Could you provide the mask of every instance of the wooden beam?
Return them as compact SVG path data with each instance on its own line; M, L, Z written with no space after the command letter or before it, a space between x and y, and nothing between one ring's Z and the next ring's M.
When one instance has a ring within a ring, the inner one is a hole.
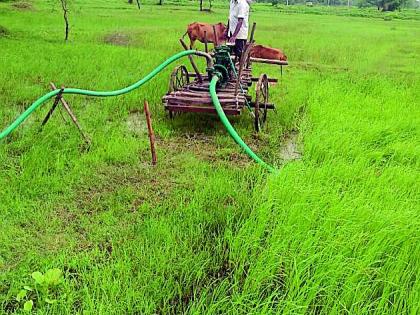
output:
M207 35L207 31L204 31L204 40L205 48L205 52L208 53L208 46Z
M219 46L217 35L215 25L213 25L213 31L214 35L213 33L214 37L214 43L215 47Z
M278 79L276 78L268 78L269 83L277 83L278 81ZM259 78L257 77L252 77L251 80L253 82L258 82L259 80Z
M268 104L267 105L267 109L275 109L275 105L270 103ZM249 103L250 107L254 108L255 106L255 102L251 102Z
M285 66L289 64L288 63L287 61L273 60L269 59L255 58L252 57L250 58L251 62L260 63L269 64Z
M250 36L249 43L253 43L254 41L254 36L256 27L256 23L254 22L251 30L251 34Z
M189 112L206 113L217 114L216 110L214 107L210 106L196 106L176 105L165 105L165 109L174 112ZM224 112L228 115L238 115L240 114L240 110L235 108L227 109L224 108Z

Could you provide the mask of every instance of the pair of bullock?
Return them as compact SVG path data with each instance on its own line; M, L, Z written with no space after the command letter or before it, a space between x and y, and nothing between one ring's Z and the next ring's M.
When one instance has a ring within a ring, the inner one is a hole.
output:
M184 38L187 33L190 40L190 48L192 49L196 40L197 40L203 43L206 41L213 44L215 36L219 43L226 40L227 31L226 24L220 23L213 25L205 23L194 22L188 25L187 31L184 35ZM287 57L281 50L261 45L255 45L251 48L250 55L251 57L256 58L267 59L272 60L287 61ZM215 29L216 34L213 33Z

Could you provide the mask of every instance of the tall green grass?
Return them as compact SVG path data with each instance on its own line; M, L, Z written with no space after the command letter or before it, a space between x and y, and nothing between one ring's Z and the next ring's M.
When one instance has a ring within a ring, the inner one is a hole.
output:
M226 134L217 118L200 115L182 115L170 121L159 102L168 85L170 69L142 89L120 98L102 99L67 97L87 133L92 137L93 145L87 152L76 130L56 113L41 133L38 127L49 106L43 107L0 146L0 312L20 313L23 305L14 298L25 285L34 286L30 273L56 267L64 272L64 282L50 293L59 301L51 306L35 298L34 312L41 314L91 313L132 314L273 314L417 314L419 310L419 183L419 28L419 22L316 15L285 14L256 9L251 18L258 23L256 42L283 48L291 61L281 81L270 93L278 112L269 112L268 129L259 136L253 135L251 118L246 114L232 120L241 135L264 158L282 169L279 175L268 175L246 158ZM9 3L0 3L0 24L8 30L8 37L0 37L0 123L3 127L48 89L49 80L71 87L114 89L134 82L180 48L177 42L189 21L216 22L226 20L227 10L218 6L212 14L200 14L195 6L145 6L140 10L126 4L93 0L72 4L70 41L64 44L61 12L40 1L34 1L34 11L15 10ZM141 114L129 114L142 108L143 99L149 99L158 140L158 166L150 167L148 142ZM285 137L298 131L303 159L282 165L279 153ZM125 47L106 43L106 36L118 33L129 36ZM279 69L255 65L254 72L280 76ZM135 128L129 122L136 119Z

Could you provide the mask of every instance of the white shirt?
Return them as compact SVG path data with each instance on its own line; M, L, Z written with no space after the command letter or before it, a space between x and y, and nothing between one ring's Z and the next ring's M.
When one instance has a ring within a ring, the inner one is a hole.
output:
M231 36L234 34L239 18L243 18L243 22L239 32L236 38L239 39L247 39L248 37L249 21L248 23L249 17L249 13L250 7L247 0L231 0L230 3L229 26L229 32Z

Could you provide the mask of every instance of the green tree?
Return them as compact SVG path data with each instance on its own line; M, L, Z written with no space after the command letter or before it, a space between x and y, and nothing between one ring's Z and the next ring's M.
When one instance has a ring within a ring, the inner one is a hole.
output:
M376 6L378 10L387 11L394 11L400 9L405 6L407 0L360 0L358 4L359 7L363 7Z

